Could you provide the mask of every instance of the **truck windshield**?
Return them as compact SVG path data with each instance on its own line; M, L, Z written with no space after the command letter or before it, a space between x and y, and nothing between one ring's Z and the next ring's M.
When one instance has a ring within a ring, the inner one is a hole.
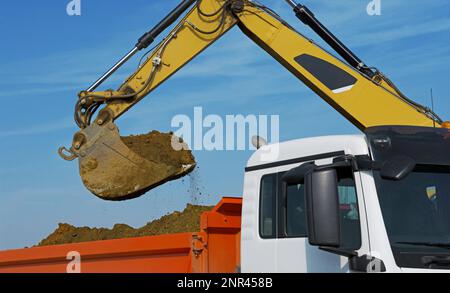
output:
M382 179L378 171L374 172L380 204L389 239L398 265L408 252L417 254L420 250L424 255L435 254L450 254L450 167L422 166L418 167L404 179L399 181L394 181ZM419 263L413 267L424 265Z
M450 129L442 128L407 126L378 126L369 128L365 131L369 144L372 160L376 162L384 162L398 156L404 156L409 157L415 161L417 167L407 177L399 181L382 180L378 171L374 171L378 194L384 220L397 265L401 267L429 268L431 264L438 264L450 269L450 244Z

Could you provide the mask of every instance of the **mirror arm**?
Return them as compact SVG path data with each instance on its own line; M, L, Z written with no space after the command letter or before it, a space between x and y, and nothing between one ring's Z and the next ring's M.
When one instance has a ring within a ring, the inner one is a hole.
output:
M350 258L359 256L358 255L357 252L352 250L347 250L338 248L328 247L324 247L322 246L318 249L328 252L342 256Z
M314 171L318 171L330 169L336 169L340 168L351 167L352 166L352 162L350 161L336 161L338 162L334 162L331 164L317 166L314 170Z
M386 272L386 267L383 261L383 260L377 258L366 254L361 256L356 256L349 258L349 267L351 271L360 272Z
M333 166L340 167L349 167L351 166L354 171L361 171L380 170L382 166L382 162L377 162L372 160L369 156L370 155L346 155L338 157L337 157L333 160L333 164L327 166L331 167L335 167Z
M308 173L313 171L318 167L313 163L315 162L307 162L309 163L304 163L288 171L283 175L281 179L283 183L287 183L285 184L290 185L301 184L304 180L304 176Z
M375 257L371 257L367 255L358 256L358 253L355 251L336 248L328 247L319 247L319 249L327 252L346 257L349 259L350 270L358 272L368 272L368 269L373 269L374 271L378 268L375 267L370 267L370 265L378 263L380 267L378 267L379 272L385 272L386 270L385 264L382 260Z
M294 178L299 176L302 177L308 173L314 171L318 171L333 168L351 167L355 171L381 170L382 162L376 162L372 161L368 155L345 155L334 158L332 164L323 165L319 166L315 165L314 162L310 162L302 164L290 170L282 177L282 181L287 183L288 185L297 184L296 180Z
M380 170L382 166L382 162L380 162L372 161L370 157L367 155L357 155L354 157L357 168L356 166L355 172L356 171L365 171L376 170Z

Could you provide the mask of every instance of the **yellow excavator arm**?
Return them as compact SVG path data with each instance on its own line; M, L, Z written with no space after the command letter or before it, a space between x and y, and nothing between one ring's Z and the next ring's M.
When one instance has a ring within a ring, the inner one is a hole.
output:
M434 126L438 122L424 107L418 107L403 97L401 93L386 81L383 75L376 73L371 77L365 75L333 56L310 40L300 34L266 8L248 0L199 0L196 4L154 50L143 64L125 82L117 91L93 92L84 91L80 93L80 100L90 107L94 101L106 103L106 108L112 112L114 120L147 95L154 89L224 34L236 24L251 39L309 87L360 129L378 125L401 125ZM81 115L81 126L87 126L89 121Z
M328 103L361 130L372 126L383 125L407 125L439 127L442 122L432 111L410 100L387 78L377 70L369 68L325 28L306 7L287 0L300 20L312 28L343 57L344 61L339 59L296 31L270 9L256 2L248 0L185 0L151 31L141 37L136 47L87 90L80 93L75 112L75 119L81 130L75 135L71 149L60 148L60 154L67 159L79 158L81 176L86 187L95 194L105 199L126 199L139 196L142 191L153 187L170 175L171 170L160 172L160 164L143 159L132 152L121 142L114 121L233 27L237 26L246 35ZM117 90L95 91L98 86L135 53L149 46L155 37L182 15L188 11L169 33L149 54L146 60ZM135 173L150 174L156 171L163 175L154 178L137 181ZM93 115L102 107L92 124ZM124 170L131 175L123 177ZM129 185L124 192L123 185Z

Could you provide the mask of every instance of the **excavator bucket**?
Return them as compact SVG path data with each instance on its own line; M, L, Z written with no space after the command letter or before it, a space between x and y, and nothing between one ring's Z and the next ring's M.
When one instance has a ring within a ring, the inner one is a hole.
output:
M112 121L103 125L93 124L75 134L71 150L72 157L64 155L64 150L60 148L60 154L68 160L78 157L80 175L86 188L101 199L114 201L132 199L142 195L151 189L168 181L176 179L190 173L195 167L195 160L187 146L178 138L170 133L166 134L155 131L145 135L121 137L117 127Z

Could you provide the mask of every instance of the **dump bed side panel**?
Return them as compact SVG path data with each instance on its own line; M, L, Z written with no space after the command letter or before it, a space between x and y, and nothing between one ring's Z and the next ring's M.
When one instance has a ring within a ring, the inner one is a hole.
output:
M0 273L59 273L70 272L93 273L103 272L116 273L149 273L153 272L162 273L217 272L235 272L239 270L240 262L240 250L241 198L223 198L213 210L201 215L201 231L194 233L184 233L155 236L99 241L11 250L0 252Z
M175 234L135 238L111 240L52 246L40 247L0 252L0 272L60 272L75 272L79 270L86 273L94 272L192 272L191 246L192 233Z

